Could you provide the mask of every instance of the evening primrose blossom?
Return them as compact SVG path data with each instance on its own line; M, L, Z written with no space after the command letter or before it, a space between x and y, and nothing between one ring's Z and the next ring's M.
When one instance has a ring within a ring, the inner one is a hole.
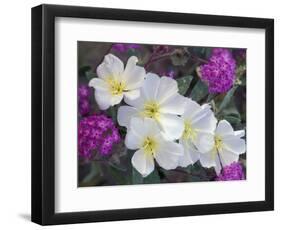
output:
M95 98L98 105L101 110L105 110L112 106L120 103L124 96L130 99L136 99L139 95L139 89L143 82L145 75L145 69L142 67L136 65L138 58L132 55L128 60L125 69L123 62L117 57L111 54L107 54L104 58L103 62L97 67L97 72L98 78L94 78L89 82L89 86L95 88Z
M130 106L121 106L118 111L117 118L119 125L129 128L131 123L130 120L134 117L138 117L143 119L148 118L152 119L158 124L159 128L163 133L167 139L172 140L179 139L182 134L184 127L183 119L177 115L183 115L186 101L185 98L178 93L178 87L177 82L173 79L164 76L160 78L157 74L148 73L144 82L140 90L140 96L137 98L132 100L129 98L125 98L125 102Z
M238 162L239 158L239 155L245 153L246 147L245 140L241 138L245 135L244 130L234 131L232 127L229 122L225 120L221 120L218 124L214 134L213 141L213 148L209 151L204 153L200 152L200 161L203 167L208 167L206 168L214 167L217 175L220 175L222 167L229 165L234 162Z
M210 108L210 106L206 104L201 106L193 100L187 98L184 113L182 117L184 120L184 130L182 135L179 141L179 143L183 145L184 149L184 155L180 159L179 166L183 167L187 167L188 165L193 164L199 159L199 152L207 152L211 150L213 146L213 137L217 122L217 120L214 115Z
M163 137L157 124L155 120L148 118L140 119L142 118L132 118L130 122L130 127L126 135L125 144L127 148L133 150L137 150L134 154L131 160L133 167L144 177L148 176L153 171L155 166L154 159L156 160L159 166L167 170L175 169L178 165L179 157L183 156L183 149L181 145L172 141L169 141Z

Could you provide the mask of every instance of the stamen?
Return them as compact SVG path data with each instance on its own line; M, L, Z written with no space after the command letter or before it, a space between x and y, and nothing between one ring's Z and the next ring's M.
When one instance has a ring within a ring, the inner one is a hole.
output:
M157 143L154 138L148 137L146 137L144 141L142 146L144 150L145 153L147 154L154 155L157 147Z
M149 102L145 103L144 107L144 111L142 113L143 116L145 117L157 119L158 118L160 113L159 112L159 108L160 110L158 103L151 101L153 102Z
M120 81L117 80L112 77L110 78L108 78L107 83L109 84L109 88L112 95L118 95L122 94L125 88L125 86L124 82Z
M187 140L192 139L190 140L195 140L196 136L197 135L195 130L193 128L190 122L189 121L185 121L184 125L185 127L183 134L183 138Z
M222 138L220 136L216 135L215 136L215 147L217 150L221 150L223 146Z

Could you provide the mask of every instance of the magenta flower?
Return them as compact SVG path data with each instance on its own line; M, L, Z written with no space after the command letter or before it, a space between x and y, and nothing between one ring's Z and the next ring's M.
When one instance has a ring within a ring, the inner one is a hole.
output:
M214 180L219 181L224 181L239 180L243 180L245 179L245 175L244 174L243 169L240 163L236 162L233 162L233 163L229 165L224 167L221 172L219 176Z
M90 104L88 99L80 99L79 102L79 113L83 116L87 115L88 113L89 115L90 109Z
M86 85L80 85L78 89L78 104L79 114L82 116L88 115L90 112L91 107L90 104L90 98L89 100L90 94L90 88Z
M234 59L233 58L232 54L228 49L220 48L213 48L211 56L207 64L204 64L199 67L199 72L201 76L201 78L208 86L210 94L211 93L222 93L226 92L232 87L235 80L235 73L236 63Z
M112 119L104 115L99 115L95 114L88 117L83 118L79 123L78 134L78 145L79 157L86 159L91 159L94 154L100 154L101 156L105 156L111 154L114 145L119 143L121 139L119 132L112 120Z
M125 52L129 50L130 49L139 49L140 47L140 45L134 44L127 44L117 43L112 45L112 49L119 52Z
M89 98L90 94L90 87L89 87L86 85L80 85L78 89L78 93L79 99L82 99Z

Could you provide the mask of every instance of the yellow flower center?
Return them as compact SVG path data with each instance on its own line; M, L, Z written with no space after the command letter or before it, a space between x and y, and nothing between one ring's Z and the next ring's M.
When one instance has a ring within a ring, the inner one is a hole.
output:
M119 81L115 79L112 77L110 78L108 78L107 83L109 84L109 88L112 95L121 95L123 92L125 88L125 83L121 81Z
M187 140L192 139L190 140L195 140L196 136L196 132L192 127L191 123L189 121L185 121L184 126L183 138Z
M212 159L215 159L217 153L221 150L223 146L223 142L221 137L217 135L215 135L214 140L215 144L214 142L214 147L211 153L212 153Z
M143 143L142 147L144 150L145 154L154 155L157 147L158 145L155 139L151 137L146 137Z
M215 136L215 147L217 150L221 150L223 145L222 138L220 136L216 135Z
M157 119L159 116L160 115L159 111L160 107L159 109L159 104L156 103L156 102L150 101L152 102L148 102L144 104L144 109L142 113L143 116L145 117Z

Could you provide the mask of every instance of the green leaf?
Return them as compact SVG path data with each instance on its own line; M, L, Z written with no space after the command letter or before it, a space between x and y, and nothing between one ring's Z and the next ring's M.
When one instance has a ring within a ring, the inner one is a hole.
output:
M143 179L143 181L145 184L149 184L160 183L161 181L160 182L160 177L158 172L156 168L152 173Z
M240 123L241 121L241 117L234 103L232 102L230 102L228 107L221 111L221 113L220 113L222 118L228 121L233 125L236 125Z
M191 92L190 96L193 100L198 101L199 101L205 97L208 93L208 89L207 85L200 80L198 80Z
M193 76L189 75L187 76L186 76L176 79L176 80L178 84L179 92L181 95L185 95L185 94L187 91L193 78Z
M100 174L100 168L98 164L94 162L91 163L90 173L83 179L82 183L86 183L86 184L92 181L94 178L99 176Z
M116 124L117 121L117 114L118 106L111 106L108 110L108 114Z
M210 58L208 57L210 57L212 52L212 48L206 48L205 51L205 58L208 59Z
M91 70L91 67L87 65L85 66L80 67L78 71L79 75L80 76L84 76L86 73L87 72Z
M228 106L228 105L231 101L234 94L237 88L237 86L233 86L233 88L228 91L224 98L219 107L219 111L221 111Z
M132 167L132 184L143 184L143 178L141 174L135 169Z
M87 72L86 70L85 75L87 79L87 80L91 81L90 80L97 77L96 73L95 73L91 70L88 71Z
M229 115L227 115L223 118L233 125L239 124L241 121L240 117L237 116L233 114Z
M125 175L124 172L123 172L116 168L112 167L108 168L108 169L111 177L115 179L113 180L117 183L115 184L119 184L123 185L126 184L130 184L130 180L127 176L123 176Z

